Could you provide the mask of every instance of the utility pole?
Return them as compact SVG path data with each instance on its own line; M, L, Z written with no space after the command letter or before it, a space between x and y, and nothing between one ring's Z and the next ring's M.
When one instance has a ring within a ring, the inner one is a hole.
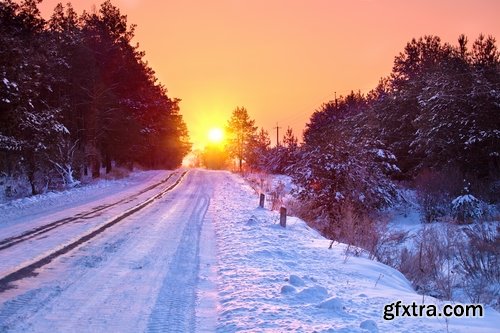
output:
M278 126L278 123L277 123L275 128L276 130L276 147L280 146L279 145L279 129L282 128Z
M335 109L337 109L337 101L336 92L334 92L335 98Z

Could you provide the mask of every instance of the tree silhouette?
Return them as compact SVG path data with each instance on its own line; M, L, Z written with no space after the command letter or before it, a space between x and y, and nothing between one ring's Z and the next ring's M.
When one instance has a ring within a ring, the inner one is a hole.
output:
M253 125L256 123L250 118L247 111L244 107L238 107L233 110L232 115L227 124L225 131L228 136L226 148L230 157L238 159L240 173L242 169L243 160L247 160L250 156L253 143L255 139L257 127Z

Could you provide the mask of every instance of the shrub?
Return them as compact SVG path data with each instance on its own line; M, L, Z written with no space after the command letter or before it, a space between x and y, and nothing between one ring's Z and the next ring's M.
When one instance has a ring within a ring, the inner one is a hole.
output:
M273 187L270 193L271 197L272 210L278 210L282 205L283 207L283 200L286 193L285 188L285 184L281 181L279 181L277 185Z
M500 308L500 225L497 223L479 223L463 228L463 241L459 243L458 252L458 262L462 272L464 292L469 298L471 302L480 302L488 304L498 309Z
M488 281L494 283L500 283L500 224L496 223L479 223L463 229L465 237L458 248L459 265L468 276L483 277Z
M452 201L452 215L457 222L462 223L471 223L475 220L479 218L483 215L481 201L476 198L470 194L466 194L460 196L456 198Z
M408 248L404 248L401 252L399 266L396 266L412 283L417 290L423 294L429 294L439 298L452 299L452 295L453 287L457 285L456 267L455 258L456 250L459 240L456 226L449 224L426 226L413 238L413 244Z

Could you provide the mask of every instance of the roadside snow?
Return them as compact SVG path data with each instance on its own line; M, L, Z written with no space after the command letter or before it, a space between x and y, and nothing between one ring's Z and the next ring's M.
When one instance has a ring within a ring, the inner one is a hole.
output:
M102 200L111 198L109 196L124 197L137 190L146 186L164 179L171 171L154 170L152 171L138 171L125 178L116 180L99 180L91 184L59 192L49 192L44 194L13 200L0 204L0 230L5 226L27 221L31 221L37 217L46 215L52 212L57 212L91 203L97 205L102 204Z
M403 304L422 303L422 296L417 294L401 273L387 266L364 258L345 256L343 244L335 244L332 249L328 249L330 242L297 218L289 217L286 230L280 227L277 213L258 208L258 200L253 190L236 175L227 174L224 179L216 183L214 195L209 212L216 230L218 251L219 319L217 330L221 332L384 332L497 332L500 325L500 313L488 308L483 318L449 318L447 323L444 318L406 317L387 321L383 319L384 305L401 300ZM424 304L436 304L440 310L444 303L430 297L425 297Z

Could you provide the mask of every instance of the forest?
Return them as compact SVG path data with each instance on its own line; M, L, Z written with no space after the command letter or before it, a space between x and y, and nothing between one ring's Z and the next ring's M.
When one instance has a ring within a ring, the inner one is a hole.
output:
M291 175L301 189L297 194L304 199L314 199L315 205L335 217L340 215L342 205L348 201L357 212L367 212L389 206L397 199L396 182L428 187L426 191L440 191L451 197L470 192L487 203L497 203L500 196L500 58L494 37L481 35L469 46L468 37L460 35L456 46L444 43L436 36L426 36L410 41L402 52L395 57L393 69L389 76L381 79L377 87L365 95L355 91L323 104L312 114L303 134L303 143L299 145L296 135L288 128L280 146L270 148L269 132L257 127L244 107L235 108L226 128L230 138L226 149L229 155L243 161L248 170ZM426 217L427 223L439 218L440 211L432 211Z
M1 0L0 6L0 179L4 184L6 197L17 197L42 193L48 190L74 187L86 178L98 178L118 167L131 169L135 164L145 168L177 168L190 149L187 128L180 113L179 99L168 97L166 88L158 82L153 71L144 59L145 53L132 43L135 26L128 24L126 15L122 15L117 7L106 1L94 10L78 15L70 4L57 6L48 20L43 19L37 5L40 0L27 0L20 3L10 0Z
M362 215L391 206L402 199L397 187L401 185L420 190L425 222L434 222L447 214L446 207L457 196L471 194L487 204L498 204L500 196L500 55L494 37L481 35L470 46L467 36L461 34L456 45L444 44L438 36L425 36L408 42L403 51L395 57L392 73L380 80L378 86L365 95L354 91L347 95L325 103L313 112L303 134L303 141L299 146L297 137L289 127L279 146L271 147L268 132L257 127L244 107L235 108L226 128L229 137L226 149L228 156L238 159L247 170L290 175L299 187L295 194L335 221L341 219L346 206ZM457 216L462 223L467 222L468 216Z
M403 274L421 295L462 302L482 303L500 311L500 55L495 37L481 34L471 41L461 34L453 45L432 34L412 39L394 58L392 70L370 92L353 91L323 103L313 110L303 132L297 134L289 127L273 148L267 130L258 127L249 110L242 106L236 107L227 122L224 140L207 145L196 163L211 169L231 169L247 177L256 173L262 189L265 178L274 175L290 182L291 194L285 193L283 182L265 189L274 209L285 208L327 238L331 250L336 242L345 248L344 264L353 256L367 257L393 267ZM93 9L78 15L71 4L58 4L49 19L43 18L37 6L42 0L0 0L0 203L45 193L66 190L117 174L139 169L177 169L191 150L187 128L180 111L180 99L168 95L167 88L159 82L135 40L135 26L108 0Z
M409 41L404 50L395 57L392 72L366 95L355 91L323 104L313 113L305 127L302 144L289 127L279 145L271 147L268 132L257 127L243 106L234 110L226 128L228 139L225 156L238 160L240 172L260 174L254 182L261 183L270 174L287 174L293 181L292 197L285 203L290 214L301 217L333 242L348 243L348 255L366 255L398 269L411 281L418 292L442 299L481 302L498 307L500 272L500 227L498 223L500 204L500 56L494 37L481 35L470 45L467 36L460 35L456 46L445 43L437 36L426 36ZM411 234L399 225L388 223L398 214L405 219L415 210L421 223ZM267 190L273 201L283 204L283 183ZM221 167L221 163L205 157L206 164Z

